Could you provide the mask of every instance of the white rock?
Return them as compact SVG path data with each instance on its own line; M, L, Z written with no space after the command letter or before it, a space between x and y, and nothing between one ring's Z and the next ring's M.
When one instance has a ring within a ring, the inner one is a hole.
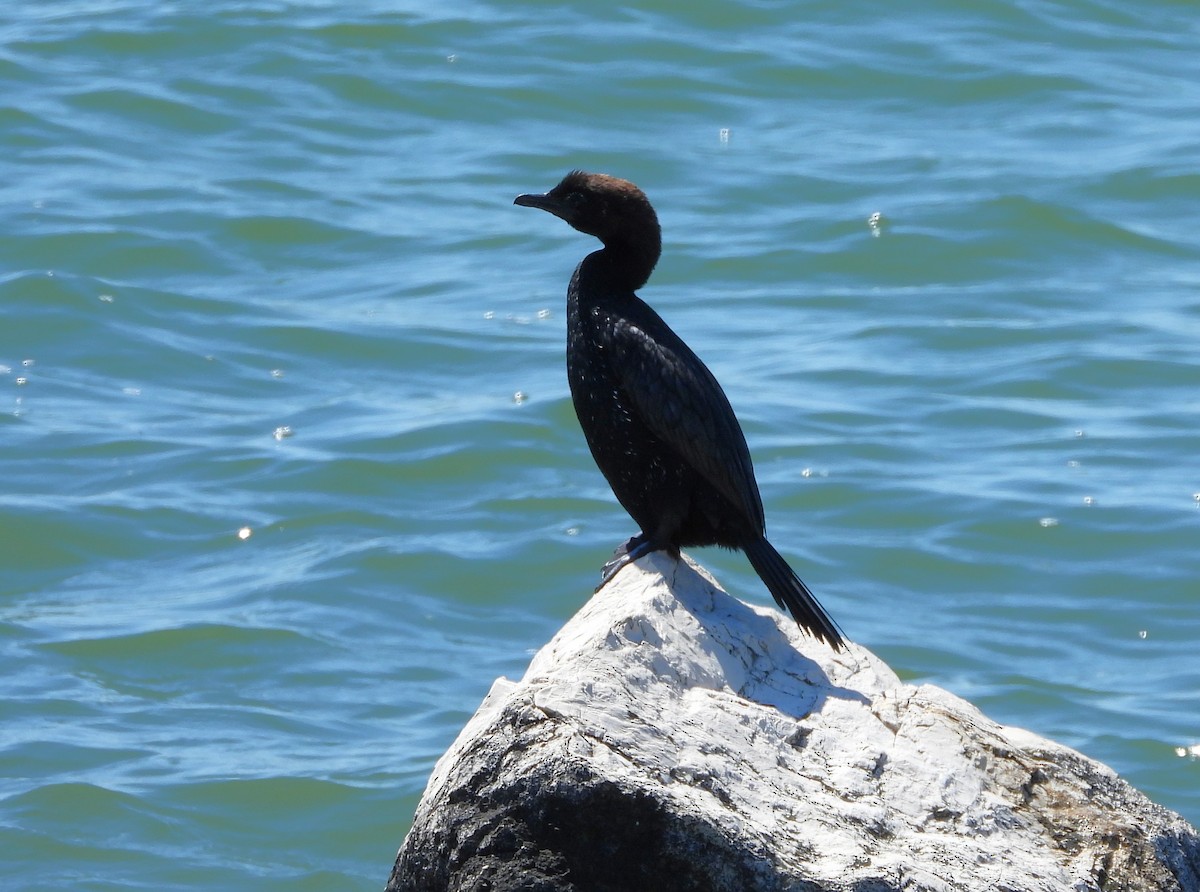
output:
M877 657L857 645L840 654L804 634L782 614L735 601L693 565L655 553L624 569L537 654L519 684L500 679L451 748L437 763L386 889L403 890L855 890L1005 890L1009 892L1200 891L1200 840L1184 819L1152 803L1099 763L1029 732L995 724L962 699L935 687L906 685Z

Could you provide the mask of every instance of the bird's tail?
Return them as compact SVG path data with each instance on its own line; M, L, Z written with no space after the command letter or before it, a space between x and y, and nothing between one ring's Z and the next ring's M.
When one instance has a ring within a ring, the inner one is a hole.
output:
M816 599L783 558L763 536L742 546L753 568L765 584L779 606L788 610L799 626L814 636L823 640L836 650L843 649L845 642L836 625Z

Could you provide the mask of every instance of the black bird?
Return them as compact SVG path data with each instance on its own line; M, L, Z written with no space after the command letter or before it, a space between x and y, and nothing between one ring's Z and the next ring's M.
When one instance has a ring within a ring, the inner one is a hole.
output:
M625 564L658 549L678 558L681 547L714 545L743 550L780 607L786 607L801 627L839 650L844 644L838 629L810 591L766 539L764 513L744 435L725 394L712 373L674 331L634 292L647 281L661 254L661 232L655 211L640 189L624 179L575 170L547 193L518 195L514 204L547 210L581 232L597 237L604 246L580 262L569 283L567 309L567 372L574 406L594 459L619 501L640 527L640 533L620 547L605 568L601 587Z

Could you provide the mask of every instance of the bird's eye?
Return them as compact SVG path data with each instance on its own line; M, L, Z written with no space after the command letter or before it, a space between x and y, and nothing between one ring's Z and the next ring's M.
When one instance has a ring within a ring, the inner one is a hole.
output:
M578 192L571 192L566 196L565 201L571 208L579 208L584 204L585 200L584 196Z

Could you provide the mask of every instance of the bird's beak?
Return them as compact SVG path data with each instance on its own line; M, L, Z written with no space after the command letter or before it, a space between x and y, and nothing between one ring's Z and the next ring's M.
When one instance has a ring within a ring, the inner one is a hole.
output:
M541 209L567 220L568 206L559 199L548 193L529 193L518 195L514 200L514 205Z

